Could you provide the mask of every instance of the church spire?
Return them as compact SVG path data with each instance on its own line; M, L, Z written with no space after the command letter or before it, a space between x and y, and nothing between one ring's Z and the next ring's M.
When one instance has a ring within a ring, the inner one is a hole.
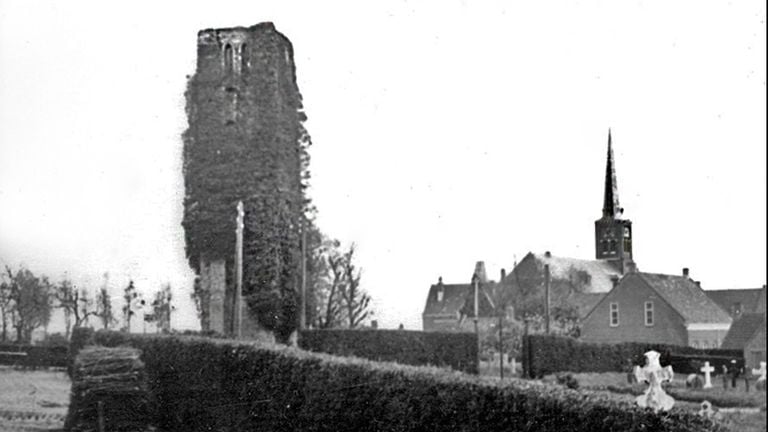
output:
M605 183L603 213L603 218L617 218L624 211L619 207L618 191L615 168L610 128L609 128Z

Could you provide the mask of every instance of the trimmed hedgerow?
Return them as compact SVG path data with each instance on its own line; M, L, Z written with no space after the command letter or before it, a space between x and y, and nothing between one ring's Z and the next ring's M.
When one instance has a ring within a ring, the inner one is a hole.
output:
M721 427L710 420L678 410L660 414L637 408L630 404L555 386L523 381L502 383L442 369L373 362L365 359L337 357L280 346L271 346L242 342L187 337L126 335L113 337L98 331L95 342L127 343L142 350L152 394L157 406L154 426L167 431L252 430L288 431L474 431L478 430L551 431L557 430L580 431L722 431Z
M5 365L17 367L28 368L65 367L68 365L68 348L65 346L42 346L26 345L2 344L0 347L0 365Z
M523 366L525 376L535 378L559 372L628 372L633 365L644 365L644 353L650 350L655 350L661 354L660 361L663 366L671 365L676 373L697 373L705 360L718 367L723 364L730 364L730 360L736 360L737 367L743 366L743 352L739 350L709 349L698 349L691 347L657 344L631 342L615 344L594 344L582 342L568 337L549 335L529 335L523 338Z
M398 330L306 330L299 333L299 346L306 350L344 356L354 356L379 361L390 361L403 364L416 365L447 366L456 370L478 374L478 345L476 335L472 333L429 332Z

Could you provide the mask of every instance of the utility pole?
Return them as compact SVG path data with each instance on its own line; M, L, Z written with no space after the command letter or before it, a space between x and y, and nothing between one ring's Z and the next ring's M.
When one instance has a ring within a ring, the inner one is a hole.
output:
M474 328L477 339L478 357L480 354L480 346L481 348L478 324L479 304L478 306L479 288L479 276L475 273L472 278L474 289Z
M244 209L243 202L239 201L237 205L236 236L235 271L235 312L234 316L235 336L239 340L242 336L242 293L243 271L243 242L244 220Z
M500 368L500 379L504 380L504 363L503 340L503 314L499 312L499 354L500 358L499 362Z
M545 274L545 332L548 336L550 333L550 272L549 265L545 264L544 268Z

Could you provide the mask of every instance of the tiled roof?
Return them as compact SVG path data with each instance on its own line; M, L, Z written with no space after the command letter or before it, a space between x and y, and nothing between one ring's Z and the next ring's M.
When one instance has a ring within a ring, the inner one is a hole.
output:
M438 301L438 296L437 294L439 285L431 285L429 292L423 315L432 316L453 316L460 317L458 315L473 316L474 312L474 292L472 284L442 284L443 296L442 301ZM489 290L492 290L497 284L492 283L480 284L479 299L479 316L484 317L493 316L493 309L492 302L489 297Z
M572 303L577 309L579 318L583 318L587 316L587 315L607 293L577 293L572 296Z
M757 330L765 325L765 313L746 313L732 324L722 343L721 348L726 349L744 349Z
M464 305L471 286L470 284L435 284L430 287L427 300L423 314L426 315L449 315L456 316ZM438 287L442 286L443 292L443 296L442 301L438 301Z
M696 323L731 323L732 319L725 311L706 295L700 287L688 277L648 273L638 273L638 275L683 317L687 324Z
M560 257L544 254L532 254L535 258L543 264L549 264L550 272L552 279L569 279L570 274L573 270L586 272L590 276L589 291L593 293L608 293L613 287L612 277L620 278L621 274L618 269L608 262L604 260L587 260L564 257Z
M734 314L733 305L739 303L742 308L742 313L750 313L759 311L761 296L764 290L760 287L755 289L736 289L714 290L704 290L705 294L718 304L724 310L733 316ZM763 311L765 307L765 297L762 295Z

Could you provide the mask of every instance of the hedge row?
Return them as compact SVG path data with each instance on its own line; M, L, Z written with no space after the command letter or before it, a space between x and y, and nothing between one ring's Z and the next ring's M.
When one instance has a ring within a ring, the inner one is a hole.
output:
M569 337L546 335L528 335L523 338L523 367L525 376L532 378L539 378L545 375L563 371L576 372L625 372L631 370L632 366L645 364L644 353L650 350L655 350L661 354L660 362L663 366L672 365L674 371L681 373L700 373L699 369L704 361L708 361L716 367L719 374L721 364L730 364L731 360L737 360L737 367L742 367L744 363L742 350L698 349L691 347L657 344L627 342L618 344L594 344L582 342Z
M307 330L299 333L299 346L306 350L344 356L355 356L377 361L389 361L412 365L428 365L440 367L446 366L456 370L478 374L478 343L475 333L458 333L393 330Z
M550 431L560 430L577 431L722 431L721 427L710 420L678 410L658 415L625 402L619 402L554 386L522 381L502 383L442 369L373 362L357 358L344 358L279 346L189 337L127 335L98 332L93 340L105 344L129 344L141 350L157 413L154 426L167 431L232 431L237 430L304 431L475 431L479 430Z
M3 344L0 347L0 365L7 365L17 367L32 368L65 367L68 365L68 347L64 346L43 346L25 345Z

